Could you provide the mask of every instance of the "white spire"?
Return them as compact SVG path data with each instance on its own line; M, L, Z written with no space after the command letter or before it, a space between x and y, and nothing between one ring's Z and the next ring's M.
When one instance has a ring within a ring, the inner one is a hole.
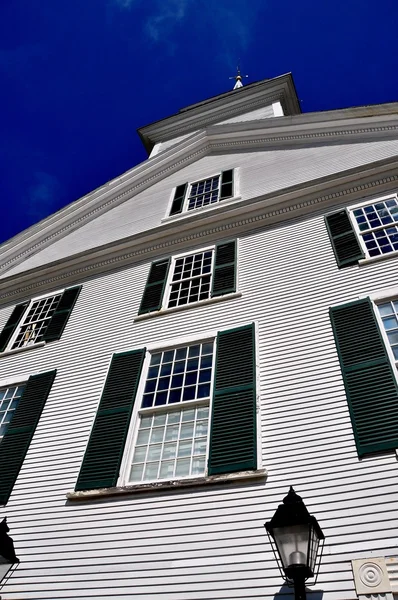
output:
M246 75L242 76L240 70L240 64L238 64L237 69L237 74L234 76L229 78L231 79L235 79L235 83L236 82L233 89L237 89L243 87L242 78L244 77L248 77L248 75Z

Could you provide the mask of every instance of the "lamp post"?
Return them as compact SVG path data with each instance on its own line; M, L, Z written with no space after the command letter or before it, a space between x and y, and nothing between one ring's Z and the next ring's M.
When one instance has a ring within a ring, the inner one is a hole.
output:
M1 523L0 521L0 588L4 580L9 573L10 569L16 564L19 563L19 559L16 557L12 538L8 534L9 528L6 521L5 517Z
M264 525L282 575L287 583L294 586L296 600L306 600L305 580L317 575L319 568L323 547L324 535L315 517L310 515L301 497L297 495L291 486L289 492L277 509L271 520Z

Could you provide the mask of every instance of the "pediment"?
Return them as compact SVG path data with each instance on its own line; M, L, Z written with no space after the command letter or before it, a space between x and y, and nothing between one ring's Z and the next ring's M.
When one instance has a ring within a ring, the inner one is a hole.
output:
M166 230L168 222L164 220L173 187L183 182L206 176L211 171L227 168L242 168L242 203L251 201L293 186L304 186L311 182L377 161L390 159L398 154L397 130L398 126L397 105L389 105L389 109L375 110L351 109L346 113L339 111L326 113L328 118L321 120L318 113L249 123L231 123L209 127L188 137L179 144L137 166L10 240L2 246L0 268L1 278L12 277L27 270L39 268L100 246L106 246L162 228ZM245 172L254 183L243 190ZM246 172L243 168L244 164L251 166ZM251 170L257 165L257 173Z

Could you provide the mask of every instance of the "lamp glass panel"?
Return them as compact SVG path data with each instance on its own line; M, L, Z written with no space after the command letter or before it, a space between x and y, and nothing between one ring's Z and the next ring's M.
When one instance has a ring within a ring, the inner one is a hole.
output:
M315 531L315 527L311 527L311 537L309 553L309 558L308 565L312 572L313 574L315 571L315 567L318 551L320 540L318 536Z
M273 535L284 569L285 569L293 565L307 565L307 556L308 552L310 528L308 524L303 524L299 525L293 525L285 527L277 527L273 529Z

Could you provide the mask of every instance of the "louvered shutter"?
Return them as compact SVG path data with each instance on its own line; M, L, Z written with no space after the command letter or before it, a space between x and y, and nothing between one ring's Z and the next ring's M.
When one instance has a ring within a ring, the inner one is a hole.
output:
M376 451L398 448L398 388L393 370L376 318L372 303L369 298L330 308L330 315L343 377L357 448L359 456Z
M233 170L222 171L221 175L220 198L220 200L228 198L233 196Z
M184 184L176 187L176 188L171 208L170 212L170 216L181 213L182 211L185 198L188 185L187 183Z
M209 461L209 475L232 472L241 470L256 469L257 465L256 436L256 416L255 345L254 324L247 326L220 332L217 337L217 345L214 392L212 408Z
M75 287L69 288L64 291L61 297L57 307L47 327L42 339L47 342L57 340L60 338L65 328L76 301L81 289L80 285Z
M236 240L229 242L218 244L215 251L215 262L212 289L212 296L217 296L236 291Z
M139 311L139 314L160 310L162 304L163 296L169 268L170 258L152 263L150 269L144 292Z
M113 357L83 461L76 486L76 491L116 486L135 399L145 355L145 348L134 351L116 354Z
M0 352L3 352L6 348L13 334L28 306L29 306L29 302L16 305L13 310L0 335Z
M9 498L27 452L56 374L56 370L29 377L26 386L9 427L0 443L0 504L5 504Z
M327 228L339 268L355 264L362 258L364 258L364 254L362 250L356 234L353 228L348 214L346 210L341 210L325 217Z

